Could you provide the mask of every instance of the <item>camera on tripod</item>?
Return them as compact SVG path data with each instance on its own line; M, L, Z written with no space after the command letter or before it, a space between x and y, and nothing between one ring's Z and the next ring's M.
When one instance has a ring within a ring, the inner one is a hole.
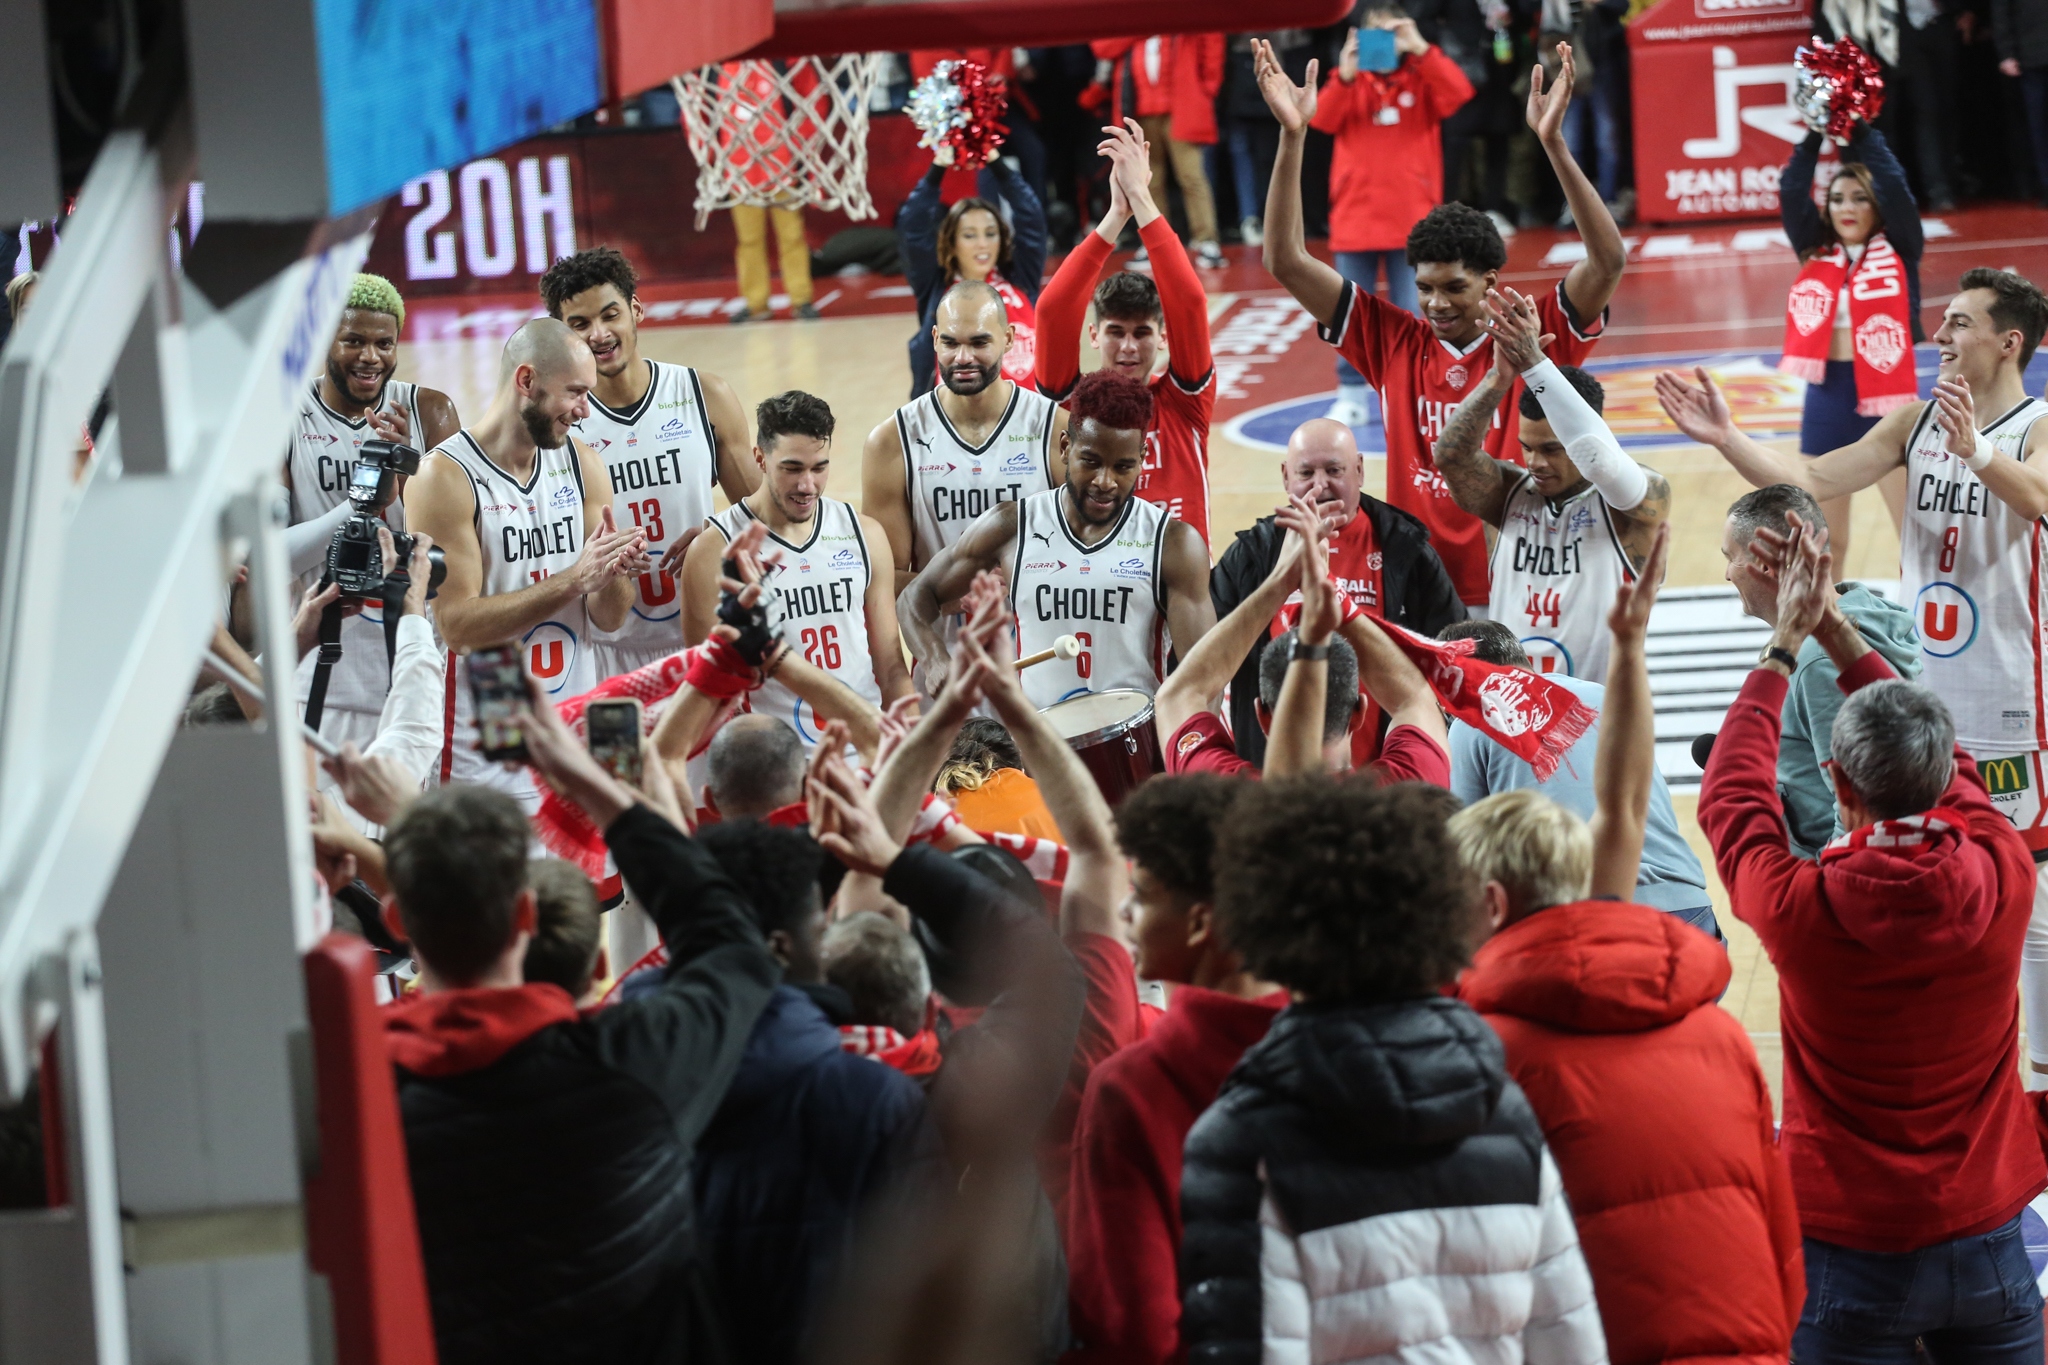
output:
M323 582L338 584L343 602L359 603L366 598L381 598L388 571L383 562L378 531L384 524L381 514L396 495L398 478L416 473L423 457L416 449L383 439L363 442L353 466L347 495L355 511L336 531L329 545ZM432 598L445 578L445 556L439 546L429 549L430 575L427 597ZM397 563L392 570L402 570L411 560L415 536L393 530L392 536Z

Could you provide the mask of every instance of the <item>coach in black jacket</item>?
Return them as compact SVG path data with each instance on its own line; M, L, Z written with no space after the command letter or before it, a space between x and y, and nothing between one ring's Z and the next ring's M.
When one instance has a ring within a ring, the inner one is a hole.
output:
M692 1274L692 1145L718 1108L780 973L740 893L707 852L597 768L543 702L528 735L535 760L598 824L637 903L650 908L675 967L656 993L585 1017L559 986L522 982L521 963L536 920L533 893L525 885L529 825L516 801L481 786L443 786L418 798L390 829L387 848L394 895L386 920L411 943L422 968L422 992L386 1017L441 1364L653 1365L699 1358L701 1286Z
M1356 490L1358 482L1317 476L1299 480L1293 445L1285 469L1288 493L1315 498L1322 491L1344 491L1356 497L1360 517L1367 518L1382 556L1383 619L1432 638L1445 626L1468 615L1420 519ZM1241 533L1212 569L1210 589L1218 621L1222 620L1265 581L1280 557L1285 535L1269 514ZM1253 709L1259 696L1259 664L1267 641L1263 637L1245 658L1231 682L1229 719L1238 754L1254 763L1262 763L1266 739Z

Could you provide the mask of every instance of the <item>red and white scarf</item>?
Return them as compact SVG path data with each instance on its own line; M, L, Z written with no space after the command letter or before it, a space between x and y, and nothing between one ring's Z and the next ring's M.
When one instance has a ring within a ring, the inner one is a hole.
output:
M1390 623L1381 623L1383 630L1423 673L1444 709L1531 764L1539 782L1552 776L1565 753L1579 740L1598 716L1571 691L1528 670L1490 663L1475 656L1476 641L1470 638L1439 643Z
M1905 264L1881 232L1870 238L1859 260L1852 261L1842 245L1808 259L1789 293L1784 348L1778 368L1814 384L1824 380L1840 295L1847 287L1858 415L1875 418L1917 399L1909 292Z

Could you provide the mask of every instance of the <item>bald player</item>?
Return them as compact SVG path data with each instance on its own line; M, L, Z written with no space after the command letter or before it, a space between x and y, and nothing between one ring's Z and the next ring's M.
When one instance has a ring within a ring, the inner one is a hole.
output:
M947 291L937 307L933 329L940 386L906 404L869 434L864 449L862 510L881 524L893 553L896 591L901 592L942 550L956 542L979 517L1000 503L1016 503L1059 484L1055 454L1068 424L1068 412L1047 397L1001 377L1001 364L1014 339L1001 296L984 282L962 281Z
M590 644L593 626L616 631L632 605L635 578L651 568L643 531L614 526L610 485L603 462L570 432L588 413L588 395L597 380L591 348L561 321L539 317L521 327L505 345L497 391L482 418L436 447L409 483L404 501L409 524L445 549L448 573L433 610L440 638L455 659L439 780L480 781L512 792L532 807L539 799L525 770L485 763L477 752L465 655L479 648L518 641L527 668L550 699L561 700L587 691L599 681Z
M1327 549L1331 578L1365 614L1431 636L1468 613L1420 518L1363 493L1363 460L1350 427L1338 421L1317 417L1293 431L1279 471L1284 494L1308 500L1334 532ZM1265 584L1282 556L1286 533L1270 515L1238 535L1211 573L1210 590L1218 619L1226 618ZM1260 632L1231 679L1229 721L1239 755L1255 763L1263 762L1265 742L1257 714L1261 660L1268 642L1280 633L1276 626ZM1374 756L1377 724L1361 728L1357 762L1362 764Z

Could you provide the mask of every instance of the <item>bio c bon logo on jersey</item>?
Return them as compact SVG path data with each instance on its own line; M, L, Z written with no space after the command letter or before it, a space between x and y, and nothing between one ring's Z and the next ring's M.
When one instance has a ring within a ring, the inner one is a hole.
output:
M1974 641L1979 622L1978 610L1969 594L1952 582L1938 581L1924 585L1915 601L1912 624L1926 654L1935 658L1952 658L1966 651Z

